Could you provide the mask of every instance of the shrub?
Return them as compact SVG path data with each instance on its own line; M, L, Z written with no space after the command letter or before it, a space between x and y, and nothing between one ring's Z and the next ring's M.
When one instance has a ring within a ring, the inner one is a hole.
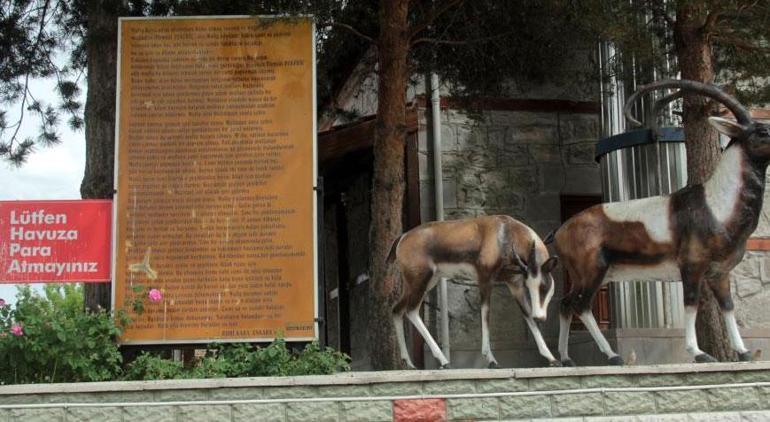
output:
M208 378L309 375L331 374L337 372L350 370L350 358L344 354L329 348L322 350L315 341L307 345L302 351L293 352L287 348L285 341L279 339L264 348L243 343L211 345L206 355L189 368L182 368L182 365L156 355L144 353L128 365L124 378L128 380L143 380L177 378Z
M103 311L94 313L84 311L83 304L82 285L45 285L43 296L26 286L19 287L15 308L4 304L0 309L0 380L3 384L94 381L114 380L121 370L122 359L114 339L121 333L109 313Z

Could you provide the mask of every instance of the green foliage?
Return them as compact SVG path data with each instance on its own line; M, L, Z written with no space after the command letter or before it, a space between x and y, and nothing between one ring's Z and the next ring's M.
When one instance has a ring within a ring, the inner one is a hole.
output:
M95 381L114 380L120 372L122 359L114 339L121 333L108 312L88 313L83 310L82 286L73 285L61 286L50 285L44 288L45 297L24 286L18 290L16 307L4 306L0 309L0 380L3 384Z
M205 356L188 368L183 368L182 364L156 355L144 353L128 365L123 378L129 380L145 380L183 378L204 378L321 375L350 370L350 359L347 355L331 349L322 350L315 342L307 345L302 351L294 352L288 349L285 341L279 339L264 348L242 343L213 345Z
M175 379L183 377L184 370L182 362L165 359L155 355L146 352L141 354L132 362L128 366L122 377L127 380L152 380Z

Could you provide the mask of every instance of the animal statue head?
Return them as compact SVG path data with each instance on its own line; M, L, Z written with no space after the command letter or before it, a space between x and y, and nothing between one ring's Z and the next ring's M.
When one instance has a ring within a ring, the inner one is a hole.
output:
M547 258L541 263L538 259L538 253L535 242L533 239L526 261L514 251L513 273L515 274L514 285L518 286L520 283L520 288L513 292L515 298L519 304L524 314L541 323L545 321L547 314L547 309L554 292L554 283L551 273L558 263L558 258L554 256Z

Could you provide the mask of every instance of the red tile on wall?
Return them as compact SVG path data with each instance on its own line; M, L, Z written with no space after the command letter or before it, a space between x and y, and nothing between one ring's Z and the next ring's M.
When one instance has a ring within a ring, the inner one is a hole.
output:
M426 422L447 421L446 403L444 399L414 399L412 400L394 400L393 405L393 418L394 422Z

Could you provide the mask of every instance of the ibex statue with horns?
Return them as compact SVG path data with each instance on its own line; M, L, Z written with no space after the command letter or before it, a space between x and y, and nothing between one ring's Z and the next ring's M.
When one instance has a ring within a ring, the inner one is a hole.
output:
M489 305L493 281L500 281L505 283L521 309L525 320L535 339L539 352L553 365L561 366L548 349L537 324L545 321L547 308L554 291L554 283L550 273L557 264L557 257L551 257L539 236L529 227L511 217L498 215L459 220L427 223L410 230L395 240L386 262L396 261L403 281L403 294L393 309L393 320L402 359L407 366L413 368L405 342L403 321L405 314L422 336L442 368L448 367L449 362L423 323L419 311L426 293L433 288L441 277L476 280L480 289L482 341L481 352L490 367L498 366L491 350L489 332Z
M669 195L598 205L576 214L555 232L555 247L573 283L571 291L561 300L559 351L563 365L574 365L568 354L568 336L573 313L577 314L611 364L623 364L622 360L612 349L599 329L591 311L592 301L597 290L606 282L625 278L682 281L685 307L685 348L697 362L713 362L714 358L700 349L696 337L695 324L701 290L709 287L714 292L724 317L732 347L743 361L752 360L752 355L745 346L738 331L730 289L729 273L743 258L747 240L757 226L764 195L766 170L770 156L770 126L753 120L750 114L739 102L716 87L692 81L664 80L641 87L628 101L625 108L628 120L639 123L629 115L630 105L640 96L653 90L680 89L677 93L663 97L654 109L660 109L661 103L677 98L681 92L699 94L718 101L734 114L736 121L715 117L709 119L710 124L731 139L715 171L705 183L690 185Z

